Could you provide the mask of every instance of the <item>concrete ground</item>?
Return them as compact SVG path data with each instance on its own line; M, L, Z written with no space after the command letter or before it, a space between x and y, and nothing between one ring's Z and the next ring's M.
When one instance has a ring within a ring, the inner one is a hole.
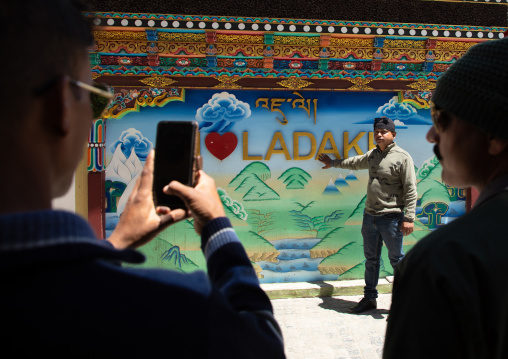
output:
M338 284L331 283L335 290L341 291L340 287L348 287L348 292L357 292L350 295L327 296L319 297L309 295L303 298L272 299L275 317L278 321L283 333L287 359L381 359L388 314L391 302L391 293L379 294L377 309L365 312L358 315L349 313L349 308L362 298L363 281L349 281ZM276 294L280 298L281 292L271 292ZM272 298L270 290L266 291ZM292 292L287 292L288 296Z

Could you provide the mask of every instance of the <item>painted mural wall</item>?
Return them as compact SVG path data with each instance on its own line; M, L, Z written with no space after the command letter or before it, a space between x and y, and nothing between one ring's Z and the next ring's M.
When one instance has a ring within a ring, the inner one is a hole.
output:
M417 218L413 234L404 238L405 252L431 231L465 213L465 189L448 188L441 180L441 168L424 136L432 124L429 111L411 102L399 102L398 92L271 91L265 90L189 90L182 90L178 98L163 105L141 107L139 111L106 120L105 164L106 168L106 237L114 229L133 185L140 173L147 155L154 146L156 126L162 120L197 120L200 127L200 148L204 170L214 178L228 215L254 266L262 283L328 280L363 278L364 264L362 237L360 231L368 179L367 171L352 171L334 168L325 170L316 158L319 153L327 153L333 158L345 158L365 153L374 146L372 130L373 118L385 115L396 120L396 142L413 156L418 183ZM186 220L167 229L141 250L148 257L143 266L168 268L185 272L207 269L200 247L200 239L194 231L192 220ZM381 276L392 275L386 249L383 249ZM135 91L123 90L125 97L141 96Z

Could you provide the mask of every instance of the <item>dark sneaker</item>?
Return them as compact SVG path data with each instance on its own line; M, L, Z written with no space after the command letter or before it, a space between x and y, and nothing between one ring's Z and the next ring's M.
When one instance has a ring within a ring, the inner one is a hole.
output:
M377 307L377 303L376 299L372 299L362 298L360 302L359 302L354 306L350 308L350 312L356 314L364 312L372 309L376 309Z

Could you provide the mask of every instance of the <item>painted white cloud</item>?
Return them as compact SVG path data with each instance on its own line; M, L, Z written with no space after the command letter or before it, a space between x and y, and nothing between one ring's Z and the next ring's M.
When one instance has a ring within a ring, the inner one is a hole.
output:
M133 150L138 158L143 162L153 148L153 143L140 132L140 131L133 128L129 128L121 133L119 137L109 148L112 153L116 151L119 145L121 150L126 157L130 156Z
M365 120L354 122L357 124L373 124L374 118L375 117L387 116L393 120L397 128L408 128L409 125L431 125L432 122L419 115L417 109L409 103L405 102L399 103L397 96L394 96L386 103L378 108L376 115Z
M237 99L236 96L227 92L215 93L210 100L200 108L197 110L195 118L200 122L200 128L206 132L227 132L236 123L250 117L251 113L250 105L249 104Z
M394 123L397 128L407 128L407 127L404 122L403 122L399 120L395 120Z
M379 107L376 113L386 116L394 120L398 119L399 120L409 118L419 117L415 108L411 104L407 103L399 103L397 97L395 96L387 103Z

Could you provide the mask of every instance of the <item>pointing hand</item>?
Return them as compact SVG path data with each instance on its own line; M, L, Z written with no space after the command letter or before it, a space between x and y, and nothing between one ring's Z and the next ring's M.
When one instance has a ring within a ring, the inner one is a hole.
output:
M325 169L330 168L332 160L331 159L328 155L324 154L320 154L318 157L318 160L324 164L325 164L325 166L321 168Z

